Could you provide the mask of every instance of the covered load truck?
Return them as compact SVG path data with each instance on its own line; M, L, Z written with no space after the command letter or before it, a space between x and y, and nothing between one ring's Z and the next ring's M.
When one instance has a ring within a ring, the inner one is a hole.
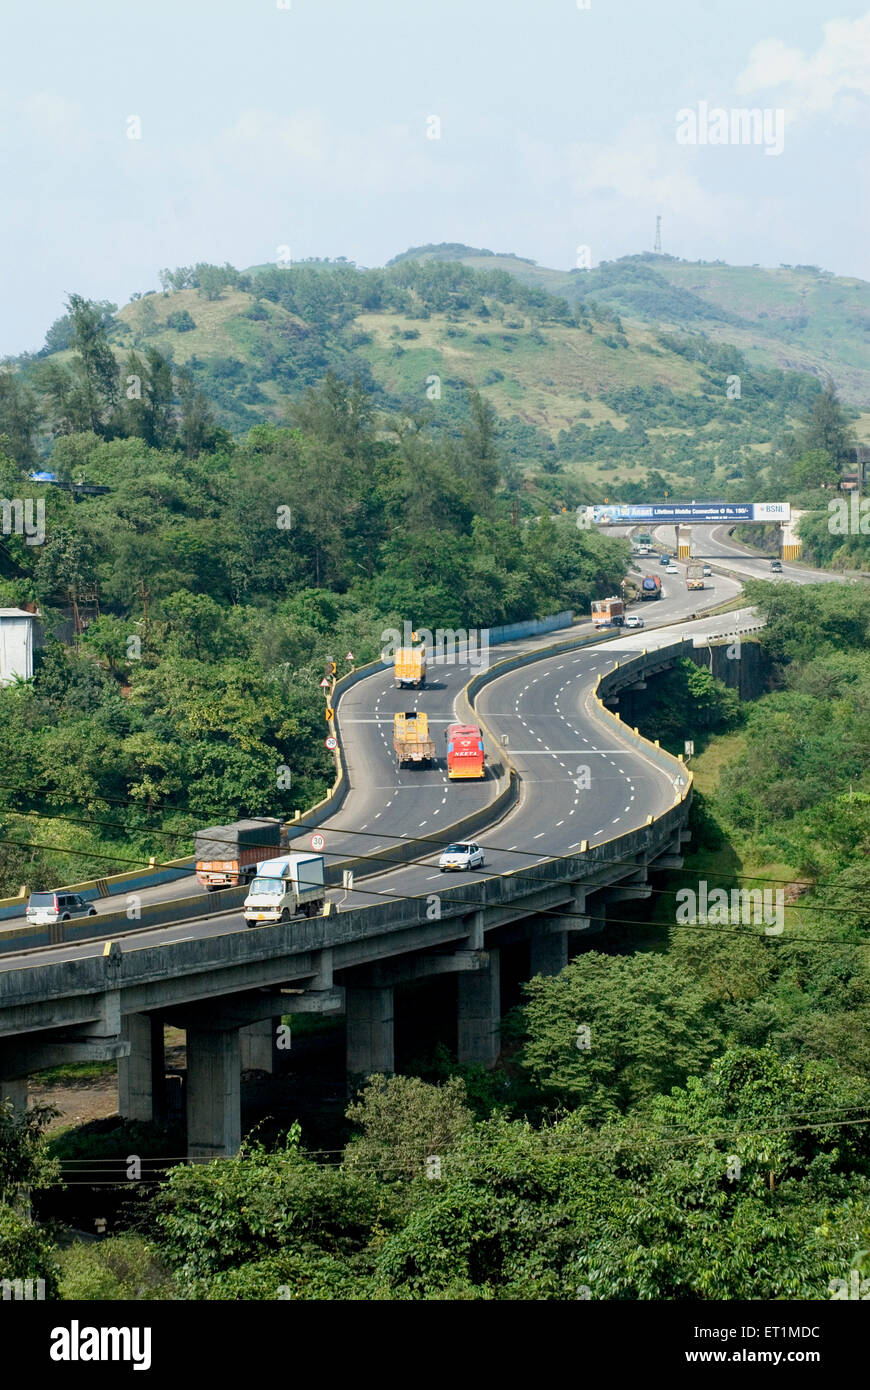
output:
M605 599L592 601L591 609L594 628L599 629L614 626L622 626L624 622L624 603L621 597L614 596Z
M703 590L705 586L703 571L704 567L702 561L691 559L687 562L686 571L686 586L688 590Z
M662 594L662 587L660 575L648 575L643 577L641 582L640 593L641 600L652 600L659 599Z
M430 764L435 754L435 745L429 734L427 713L412 710L394 714L394 734L393 743L398 767L409 762Z
M394 679L396 688L410 687L421 688L425 687L426 671L426 652L424 646L416 647L398 648L395 653L394 664Z
M268 923L285 922L297 915L311 916L318 915L323 911L325 897L324 855L304 852L295 852L260 863L243 906L246 924L250 927Z
M230 886L237 886L253 877L258 862L268 858L281 847L281 822L276 819L246 819L227 825L210 827L196 832L194 848L197 880L208 891Z

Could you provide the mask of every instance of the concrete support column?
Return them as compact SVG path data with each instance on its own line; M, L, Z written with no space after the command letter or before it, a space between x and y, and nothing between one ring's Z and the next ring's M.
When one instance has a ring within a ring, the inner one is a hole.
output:
M590 913L588 934L592 936L604 934L607 926L606 907L600 904L596 911L594 908Z
M275 1070L275 1052L279 1026L282 1019L279 1016L258 1021L239 1030L241 1070L260 1070L272 1075Z
M212 1157L231 1156L237 1153L241 1142L240 1067L239 1029L209 1030L196 1027L187 1029L187 1134L188 1154L192 1157Z
M27 1107L27 1078L0 1079L0 1102L12 1102L13 1116L17 1120L23 1117Z
M165 1069L163 1021L144 1014L124 1016L121 1027L121 1037L130 1043L130 1055L118 1059L118 1113L126 1119L150 1122L163 1118L165 1111Z
M549 976L556 975L567 965L569 957L567 930L557 931L549 923L533 924L530 945L530 976L540 975Z
M500 1051L499 1025L500 1021L500 954L498 949L488 950L488 964L477 971L459 974L457 978L458 1006L458 1018L457 1037L459 1062L477 1062L487 1066L494 1066Z
M802 542L798 532L798 523L804 513L792 509L790 521L781 523L780 527L781 555L782 559L787 561L799 558L802 547Z
M360 987L348 985L346 989L347 1069L350 1076L369 1075L375 1073L391 1074L395 1071L393 987Z
M675 529L677 557L681 559L689 558L691 551L691 527L683 523L676 525Z

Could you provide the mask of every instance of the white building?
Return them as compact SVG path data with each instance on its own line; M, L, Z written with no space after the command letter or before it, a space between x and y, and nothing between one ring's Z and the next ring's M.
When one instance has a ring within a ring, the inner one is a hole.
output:
M0 608L0 685L8 685L17 677L28 679L33 676L33 655L37 615L18 608Z

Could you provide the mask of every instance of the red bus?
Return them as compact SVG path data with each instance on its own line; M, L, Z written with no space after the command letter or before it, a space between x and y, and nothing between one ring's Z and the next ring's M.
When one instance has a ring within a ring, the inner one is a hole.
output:
M447 761L448 775L449 779L470 778L479 779L485 777L483 741L479 727L474 725L451 724L447 730Z

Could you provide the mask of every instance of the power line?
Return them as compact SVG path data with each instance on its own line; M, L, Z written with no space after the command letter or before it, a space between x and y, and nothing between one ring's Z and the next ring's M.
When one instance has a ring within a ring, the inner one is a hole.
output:
M556 1158L584 1160L592 1149L615 1159L620 1151L648 1152L651 1143L673 1148L695 1145L725 1144L736 1147L742 1143L787 1135L848 1128L860 1128L870 1124L870 1115L862 1114L849 1118L767 1128L743 1127L739 1119L735 1119L734 1129L713 1134L695 1132L680 1136L666 1137L659 1133L646 1134L642 1140L625 1142L611 1133L604 1137L600 1130L587 1130L575 1148L568 1149L550 1145L542 1153L524 1155L528 1161L544 1163ZM354 1149L353 1141L344 1149L299 1150L298 1158L283 1159L283 1165L309 1160L321 1166L339 1166L351 1171L367 1171L375 1175L406 1174L409 1160L418 1158L422 1170L428 1154L422 1149L404 1150L405 1158L393 1160L346 1161ZM140 1185L155 1186L166 1179L156 1176L121 1180L106 1178L64 1180L63 1175L49 1187L112 1187L126 1189ZM177 1156L153 1157L140 1161L190 1167L246 1161L254 1156L243 1152L234 1156L200 1157ZM447 1154L439 1155L460 1173L480 1169L489 1170L492 1164L485 1159L471 1158L448 1150ZM345 1161L329 1165L328 1155L341 1155ZM282 1162L274 1151L267 1155L273 1161ZM533 1130L535 1136L546 1135L547 1130ZM129 1160L118 1158L117 1163L126 1164ZM77 1160L59 1160L62 1165ZM96 1160L101 1165L113 1160ZM630 1115L619 1118L631 1119Z
M444 836L439 838L404 835L398 832L371 831L349 827L332 828L303 820L281 822L280 817L252 816L247 819L280 822L293 839L310 830L323 829L328 833L350 837L377 838L384 836L398 844L432 845L436 849L442 849L445 843ZM25 812L7 809L6 815L25 819L31 815L50 820L63 820L84 827L94 825L123 830L129 834L152 834L174 839L189 839L189 833L150 829L146 827L131 827L123 823L104 822L87 816L70 817L60 813L32 811ZM811 879L781 878L711 869L704 869L704 876L724 878L730 881L745 879L753 883L819 888L819 884ZM6 843L50 849L82 857L113 858L87 849L78 850L71 847L49 846L7 840ZM487 841L476 840L491 853L511 853L537 861L541 858L534 851L495 845ZM328 858L379 859L379 855L365 855L346 850L329 850L325 848L321 853ZM636 861L628 859L607 860L608 865L631 865ZM216 838L215 842L235 848L237 841ZM272 852L276 845L264 843L252 847ZM140 861L117 855L119 862L139 863Z
M758 875L729 873L698 868L698 878L693 877L692 882L706 881L707 877L725 878L730 882L744 880L754 885L762 884L797 885L818 890L819 885L810 880L794 879L776 879ZM38 848L85 858L89 857L115 859L121 862L139 865L143 860L125 858L119 855L101 855L98 851L78 850L68 847L46 845L38 842L23 842L0 838L0 842L25 848ZM383 856L376 853L362 854L348 850L329 850L325 848L321 852L325 858L379 863L384 861ZM836 912L866 911L870 905L860 904L854 907L847 905L819 905L794 903L789 905L797 912ZM411 844L432 845L437 850L443 850L445 838L415 837L388 833L388 838L399 844ZM541 857L531 851L495 846L484 840L475 841L491 853L515 854L535 860L535 864L541 863ZM84 826L111 824L87 818L72 818L59 813L44 813L36 812L32 814L48 820L57 819ZM597 862L602 867L648 868L655 872L655 863L646 866L638 864L635 859L623 859L617 858ZM331 833L372 838L386 833L342 828ZM396 870L406 867L426 867L425 858L434 851L424 852L424 856L405 861L394 866ZM315 828L301 821L285 823L287 829L293 829L293 839L303 832ZM681 891L645 886L651 895L675 897ZM252 847L267 852L267 856L272 856L276 848L275 844L261 844ZM174 864L163 862L145 867L177 869L179 873L185 872ZM173 839L190 838L182 832L155 832ZM221 841L218 837L214 843L222 843L231 848L237 847L234 840ZM113 828L127 829L129 833L136 833L136 828L115 825ZM731 890L739 892L761 891L757 888ZM564 858L568 855L552 855L550 859ZM12 813L24 819L28 813ZM563 879L553 879L553 883L562 883ZM661 869L659 872L676 872ZM394 871L386 868L385 873ZM387 845L387 852L393 846Z
M606 914L606 925L631 927L635 930L694 931L705 934L729 935L747 937L760 941L774 939L770 932L753 933L749 928L764 925L756 921L735 926L712 923L645 922L635 919L628 919ZM516 920L535 917L574 922L578 916L586 916L586 912L572 913L550 908L537 907L530 911L527 905L498 904L500 911L515 914ZM812 947L829 946L842 946L857 950L863 943L847 938L799 937L789 932L788 936L776 932L776 940L783 936L783 944L805 944ZM415 895L363 888L355 885L351 891L360 895L378 899L381 904L384 900L401 901L417 901L437 895L423 893ZM171 929L178 922L166 922L143 928L134 927L119 934L122 940L127 937L154 931ZM44 949L63 949L64 944L73 946L85 943L57 943L49 948L21 947L19 951L0 952L0 962L13 959L16 955ZM451 904L479 911L481 903L476 900L451 898ZM235 911L241 914L241 906L222 910L218 909L210 915L228 916ZM628 886L617 884L590 884L589 891ZM542 880L543 885L561 883L565 880ZM341 891L340 885L335 885L335 891Z

